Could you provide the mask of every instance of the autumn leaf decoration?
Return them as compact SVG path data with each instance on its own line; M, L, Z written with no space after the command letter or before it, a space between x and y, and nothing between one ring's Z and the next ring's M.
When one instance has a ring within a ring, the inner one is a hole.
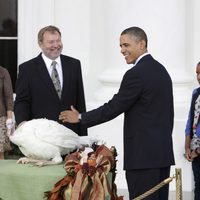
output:
M123 196L117 197L117 188L115 184L116 170L116 160L117 152L115 147L108 148L104 145L102 145L93 147L93 151L85 155L83 150L83 152L75 152L68 155L65 159L65 163L64 167L66 171L66 176L55 184L53 190L46 192L44 198L47 200L106 200L104 199L113 200L123 200Z

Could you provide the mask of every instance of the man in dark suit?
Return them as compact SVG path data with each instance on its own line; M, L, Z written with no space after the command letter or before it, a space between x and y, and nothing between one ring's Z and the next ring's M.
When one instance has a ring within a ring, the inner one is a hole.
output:
M62 123L59 119L59 113L65 109L69 109L72 104L76 106L82 112L86 111L84 92L80 61L74 58L67 56L61 54L63 47L60 30L54 26L48 26L41 29L38 34L38 43L42 51L38 56L24 63L19 66L19 72L16 84L16 97L14 107L15 118L18 125L23 122L28 120L40 118L45 118L57 121ZM62 124L71 129L80 135L87 135L87 129L82 128L80 124L74 124L64 123ZM55 66L56 67L57 79L59 85L59 89L54 86L51 76L53 71L52 65L52 61L56 61ZM57 90L59 90L57 94Z
M66 122L76 123L80 122L83 126L90 127L108 121L116 117L124 112L124 168L126 171L126 177L130 199L132 199L142 194L170 176L170 166L175 164L174 159L172 139L173 121L174 116L172 82L167 70L147 52L147 37L145 32L139 27L132 27L125 30L121 33L120 40L121 53L124 55L127 64L135 64L132 68L126 72L121 83L118 93L114 95L111 100L98 108L88 112L80 114L72 105L70 110L61 112L60 119ZM168 200L168 184L163 188L146 198L146 200Z

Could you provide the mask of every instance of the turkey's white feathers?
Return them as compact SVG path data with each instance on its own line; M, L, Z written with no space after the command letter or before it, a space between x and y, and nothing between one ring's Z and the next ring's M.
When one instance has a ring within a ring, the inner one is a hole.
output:
M35 137L47 143L48 143L62 147L75 148L79 147L79 136L71 130L60 124L55 121L53 121L45 119L38 119L40 120L35 120L31 121L31 124L33 125L30 126L30 123L26 123L24 127L24 131L30 131L28 130L32 127L35 127L33 134L35 134Z
M39 160L51 160L55 163L63 162L61 156L69 153L74 150L83 146L89 146L93 143L98 141L97 140L88 136L79 136L71 130L60 124L55 121L44 119L35 119L26 122L16 129L14 133L10 136L10 140L19 147L21 151L26 157Z

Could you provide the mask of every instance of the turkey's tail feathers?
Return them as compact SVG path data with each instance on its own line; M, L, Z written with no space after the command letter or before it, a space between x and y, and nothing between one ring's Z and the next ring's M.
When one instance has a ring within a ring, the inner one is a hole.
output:
M91 147L93 143L98 143L98 139L93 137L87 136L80 136L79 139L80 148L82 146L87 147Z

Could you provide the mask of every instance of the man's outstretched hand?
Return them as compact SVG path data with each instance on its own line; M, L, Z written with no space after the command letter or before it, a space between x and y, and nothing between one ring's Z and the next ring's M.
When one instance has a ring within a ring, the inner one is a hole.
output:
M79 112L72 106L71 105L71 110L66 110L61 112L59 116L59 120L63 121L61 122L77 123L79 122Z

